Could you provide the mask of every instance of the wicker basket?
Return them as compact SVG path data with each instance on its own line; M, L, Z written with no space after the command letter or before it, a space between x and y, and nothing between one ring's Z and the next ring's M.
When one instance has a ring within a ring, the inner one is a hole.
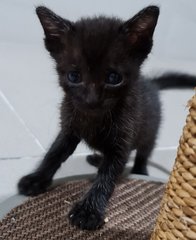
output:
M188 106L190 107L189 114L186 121L186 125L183 130L183 134L180 140L180 145L178 149L176 161L168 183L166 189L162 202L160 212L156 222L155 228L152 235L151 240L159 240L196 239L196 95L189 101Z

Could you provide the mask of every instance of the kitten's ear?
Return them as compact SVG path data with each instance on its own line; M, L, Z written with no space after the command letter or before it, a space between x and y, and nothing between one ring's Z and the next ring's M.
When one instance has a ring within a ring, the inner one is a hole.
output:
M61 37L70 32L74 30L74 27L70 21L64 19L57 15L49 9L43 6L40 6L36 8L36 12L43 28L46 37L45 39L45 43L46 47L50 52L54 52L59 50L61 44Z
M36 8L36 12L43 28L45 33L46 37L60 37L61 34L71 30L73 27L70 21L64 19L57 15L49 9L45 7L41 6L40 6Z
M157 22L159 14L159 8L156 6L150 6L142 10L132 18L124 23L121 29L124 34L126 34L128 40L132 46L140 47L145 48L146 43L148 45L152 44L152 38Z

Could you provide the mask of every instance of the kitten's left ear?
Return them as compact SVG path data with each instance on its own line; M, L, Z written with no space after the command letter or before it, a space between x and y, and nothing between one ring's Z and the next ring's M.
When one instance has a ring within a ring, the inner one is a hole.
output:
M148 45L152 44L152 38L157 22L159 14L159 8L156 6L150 6L142 10L132 18L123 24L121 29L124 34L126 34L128 40L131 45L137 47L137 46L143 48L146 44Z

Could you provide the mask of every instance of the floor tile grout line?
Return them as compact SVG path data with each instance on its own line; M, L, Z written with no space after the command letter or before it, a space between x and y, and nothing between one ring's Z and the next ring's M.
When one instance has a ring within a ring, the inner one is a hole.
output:
M168 146L164 147L154 147L156 148L152 151L169 151L167 150L171 151L169 150L175 150L176 151L178 147L179 146Z
M46 152L45 148L42 145L38 139L27 126L25 122L17 112L7 98L1 90L0 91L0 96L4 102L16 117L23 126L24 127L26 131L31 137L35 142L41 149L42 151Z

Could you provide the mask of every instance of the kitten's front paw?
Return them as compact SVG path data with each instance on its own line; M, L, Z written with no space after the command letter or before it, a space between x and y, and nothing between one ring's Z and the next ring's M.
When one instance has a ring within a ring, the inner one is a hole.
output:
M28 196L34 196L44 192L51 183L51 180L45 179L44 177L37 173L34 173L30 174L21 178L18 184L18 187L19 193Z
M76 204L70 212L69 215L69 217L71 224L76 226L82 229L91 230L95 230L99 228L104 224L104 220L103 215L99 213L96 209L93 209L89 207L84 202L80 202Z

